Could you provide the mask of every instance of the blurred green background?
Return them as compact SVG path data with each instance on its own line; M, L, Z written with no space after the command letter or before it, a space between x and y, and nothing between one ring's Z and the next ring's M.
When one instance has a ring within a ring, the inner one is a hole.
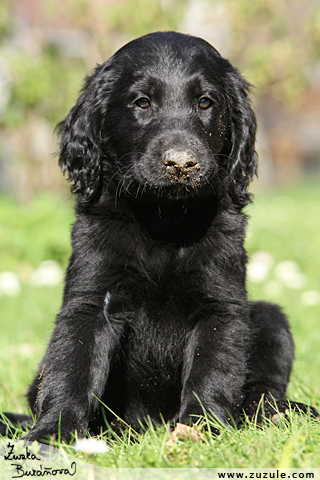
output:
M257 147L260 159L259 180L254 182L255 204L247 209L250 216L247 245L250 256L248 286L251 298L264 298L280 303L289 315L296 343L296 362L288 393L294 398L320 406L320 328L320 188L320 3L312 0L157 0L0 0L0 332L0 408L23 411L26 406L23 394L32 377L50 334L61 300L63 274L70 253L69 234L73 219L73 202L54 156L56 146L53 131L55 124L65 116L76 100L84 75L132 38L152 31L172 29L204 37L226 56L254 86L253 101L259 124Z

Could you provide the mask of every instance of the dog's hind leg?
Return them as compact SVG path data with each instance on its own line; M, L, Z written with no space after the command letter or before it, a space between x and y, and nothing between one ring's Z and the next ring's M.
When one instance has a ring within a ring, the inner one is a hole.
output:
M8 413L4 412L4 413L0 415L0 434L7 437L12 438L16 436L17 434L21 435L21 431L31 430L30 429L34 423L33 419L30 415Z
M286 390L290 375L294 356L294 346L292 337L286 317L278 306L263 302L256 302L251 304L251 310L250 317L254 334L254 339L249 366L249 374L246 385L244 401L241 408L249 418L254 419L257 423L261 423L264 417L270 417L274 423L278 423L280 419L279 414L285 416L285 412L290 409L306 413L310 412L311 416L319 417L319 413L313 408L300 403L285 400Z
M0 434L7 437L12 438L17 434L21 434L21 430L25 431L30 429L33 425L35 421L31 415L19 414L5 412L0 415ZM43 367L44 366L40 365L40 372L37 376L34 381L29 388L27 395L28 402L31 410L32 414L36 415L35 404L39 386L41 378L41 372Z

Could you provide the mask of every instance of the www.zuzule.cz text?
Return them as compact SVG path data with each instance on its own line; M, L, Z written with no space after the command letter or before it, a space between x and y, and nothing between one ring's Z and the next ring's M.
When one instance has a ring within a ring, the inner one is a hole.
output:
M232 472L218 472L218 479L280 479L285 480L293 478L294 479L314 479L314 473L310 472L293 472L289 474L278 470L270 472L245 472L247 473L239 472L234 473Z

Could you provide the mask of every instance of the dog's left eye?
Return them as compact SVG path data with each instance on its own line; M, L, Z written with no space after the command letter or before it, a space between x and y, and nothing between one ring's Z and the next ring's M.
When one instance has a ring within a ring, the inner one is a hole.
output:
M212 100L210 98L204 97L199 100L199 108L203 109L204 110L209 108L212 104Z
M148 98L142 97L144 98L140 98L135 102L140 108L145 109L149 107L150 107L150 102Z

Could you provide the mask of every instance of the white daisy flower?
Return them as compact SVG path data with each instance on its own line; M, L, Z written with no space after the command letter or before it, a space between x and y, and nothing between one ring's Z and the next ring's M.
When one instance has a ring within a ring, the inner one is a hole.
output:
M92 437L90 438L85 438L77 440L77 441L74 447L75 450L83 452L84 454L88 456L90 455L106 453L109 449L105 442L102 441Z
M49 287L51 286L55 286L61 283L63 279L63 271L60 265L56 261L52 260L47 260L40 263L39 267L31 274L30 282L32 286L37 287L45 286Z
M20 281L18 276L16 273L7 271L8 272L4 272L0 273L0 296L2 295L6 295L11 297L15 297L20 295L21 291Z
M301 296L301 301L303 305L310 306L319 305L320 303L320 292L315 290L307 290L309 291L305 291Z
M249 280L255 283L260 283L266 280L269 274L269 272L274 263L274 259L272 255L268 252L263 251L259 251L254 253L251 257L250 261L247 268L247 273Z
M288 288L295 289L299 289L305 287L307 283L307 276L301 273L299 265L295 262L291 260L287 260L279 263L275 268L275 274L277 278L282 284Z

